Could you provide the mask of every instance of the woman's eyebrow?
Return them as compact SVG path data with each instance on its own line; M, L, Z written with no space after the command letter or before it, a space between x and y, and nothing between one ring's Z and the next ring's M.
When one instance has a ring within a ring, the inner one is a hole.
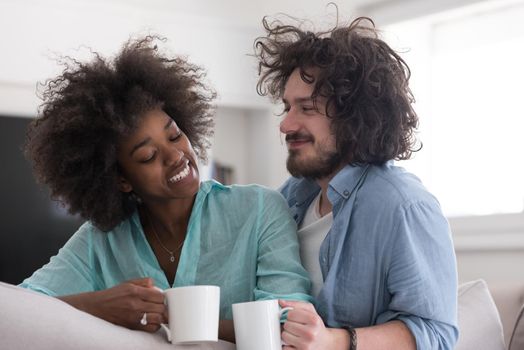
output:
M135 151L141 147L142 147L151 141L151 139L152 138L148 137L147 138L133 146L133 147L130 153L130 156L132 156Z
M167 130L173 123L174 122L173 119L169 118L169 119L164 127L165 130Z
M151 141L151 139L152 138L148 137L147 138L133 146L132 150L130 152L130 156L132 156L135 151L141 147L142 147ZM170 117L169 119L166 124L165 123L164 130L170 129L169 128L174 122Z

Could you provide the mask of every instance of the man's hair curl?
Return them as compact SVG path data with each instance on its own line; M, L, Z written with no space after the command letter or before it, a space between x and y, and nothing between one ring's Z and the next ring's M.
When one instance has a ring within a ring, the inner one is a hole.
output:
M129 40L113 59L107 59L95 52L90 62L85 63L66 57L63 63L65 67L61 75L43 84L42 103L37 117L28 127L24 152L30 161L37 181L48 186L53 198L62 202L72 214L78 214L104 231L109 230L131 215L136 208L137 198L132 194L120 192L118 185L119 167L117 163L117 145L119 140L132 132L145 113L159 107L168 114L188 137L200 159L205 160L213 125L211 102L216 94L202 83L205 74L201 68L190 63L183 57L168 58L160 53L157 44L165 39L150 36L135 40Z
M410 71L405 61L380 38L372 20L367 17L356 18L349 26L338 26L331 30L317 33L303 30L299 26L287 25L278 20L270 23L267 18L263 18L263 25L267 35L256 39L254 46L255 54L259 61L259 79L256 91L261 95L269 95L275 100L282 99L287 80L297 67L304 82L315 84L312 97L316 107L318 97L325 98L327 105L327 116L332 120L331 127L336 139L337 150L344 160L351 164L381 164L392 159L400 160L409 159L414 151L419 150L414 132L418 126L418 117L412 106L414 99L408 84Z

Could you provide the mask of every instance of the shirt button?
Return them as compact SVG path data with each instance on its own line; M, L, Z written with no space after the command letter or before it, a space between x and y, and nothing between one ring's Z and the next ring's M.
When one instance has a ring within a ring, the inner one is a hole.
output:
M346 190L343 192L344 196L349 196L349 192L350 191Z

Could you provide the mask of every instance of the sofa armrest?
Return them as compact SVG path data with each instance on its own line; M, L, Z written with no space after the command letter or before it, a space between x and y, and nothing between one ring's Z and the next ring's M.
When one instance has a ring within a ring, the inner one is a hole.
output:
M509 344L510 338L514 329L516 320L520 310L524 304L524 283L513 283L511 284L508 283L504 284L490 284L489 287L495 303L499 312L503 327L506 344Z
M161 350L188 349L187 346L174 346L168 343L163 332L158 332L154 334L131 330L110 323L74 308L61 300L8 284L0 282L0 308L2 315L0 319L0 339L2 339L2 348L13 350L32 349L48 350L63 349L124 349L128 350L149 349ZM219 342L192 346L189 349L227 350L235 350L235 345L220 340Z

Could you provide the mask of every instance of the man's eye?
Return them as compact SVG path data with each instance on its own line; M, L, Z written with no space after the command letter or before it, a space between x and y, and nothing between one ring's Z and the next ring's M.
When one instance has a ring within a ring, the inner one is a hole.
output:
M302 110L306 112L310 111L314 111L315 109L314 107L310 106L304 106L303 105Z
M288 106L284 106L284 107L281 113L277 115L282 116L290 111L290 107Z

